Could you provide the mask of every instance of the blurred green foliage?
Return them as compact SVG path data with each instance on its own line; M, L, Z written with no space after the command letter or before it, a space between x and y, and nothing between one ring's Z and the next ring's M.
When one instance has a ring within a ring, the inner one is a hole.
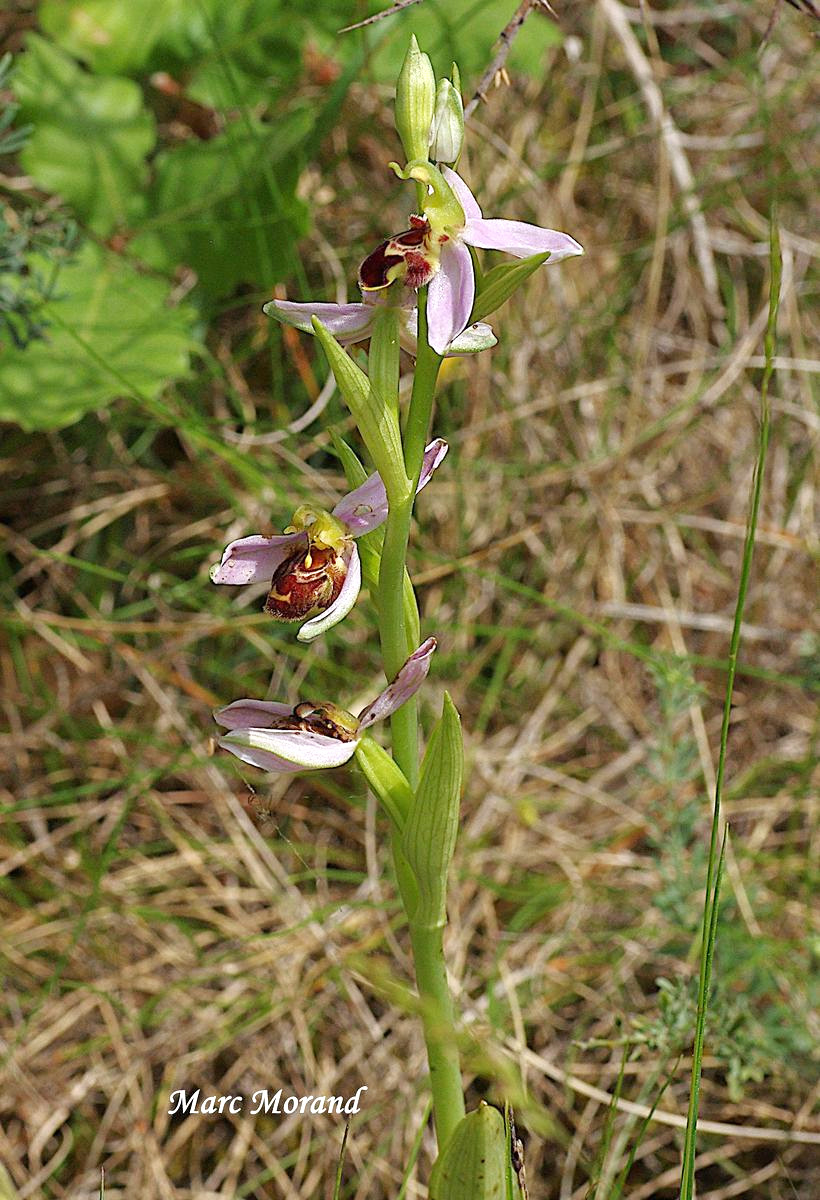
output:
M401 66L411 33L415 31L423 43L422 47L430 56L437 75L448 74L451 62L457 59L466 98L492 60L498 37L515 13L517 5L509 0L425 0L423 14L412 6L391 19L389 31L378 46L368 66L380 82L393 83ZM558 26L539 13L537 19L528 21L525 35L516 38L506 63L508 70L536 77L543 76L545 52L562 43L564 35ZM372 6L374 11L389 6L386 0Z
M19 423L26 429L61 427L78 419L85 411L103 406L115 394L136 394L145 400L155 399L168 379L181 377L188 369L189 353L193 345L196 314L190 305L167 306L168 284L139 272L120 256L87 240L74 258L60 269L57 288L42 305L41 314L48 336L5 352L0 363L0 388L3 394L2 406L14 412ZM38 255L29 259L30 270L47 272L49 262Z
M92 232L104 235L138 220L144 210L143 186L147 177L146 157L153 147L156 135L154 118L145 108L139 86L129 79L92 77L58 47L32 33L16 70L14 87L23 115L33 123L33 131L21 153L21 165L42 190L58 193Z
M338 29L385 7L384 3L329 0L314 8L273 0L140 0L45 0L38 9L39 31L28 33L11 82L15 100L0 115L5 152L18 151L20 166L36 189L64 205L17 192L0 223L0 327L8 344L0 362L0 419L16 421L26 430L60 428L121 396L153 400L166 385L191 374L220 308L243 285L268 296L276 283L301 273L294 248L309 227L310 213L296 192L303 169L332 127L350 81L391 86L419 17L413 9L343 37ZM511 15L510 0L427 0L423 18L425 41L442 70L457 56L468 88L491 58L493 45ZM514 48L510 69L538 74L545 54L562 36L548 20L538 19ZM80 250L72 257L63 252L71 240L53 233L80 229ZM49 237L31 237L31 229L47 226Z
M217 303L243 285L266 290L294 270L294 243L308 228L308 212L295 193L303 165L316 146L316 120L326 109L307 105L293 85L304 71L305 48L327 39L350 12L347 3L325 3L320 12L300 14L282 0L239 0L228 7L213 0L149 0L135 7L129 0L51 1L40 6L40 32L28 34L11 80L16 104L7 106L4 127L15 117L30 124L15 141L21 167L36 188L59 198L84 235L75 256L52 254L48 241L25 236L42 218L38 199L16 197L4 216L0 278L7 346L0 362L0 419L14 420L28 430L61 427L123 395L150 401L170 382L190 374L193 356L204 344ZM335 108L351 73L333 90L340 67L333 62L327 79ZM183 304L174 295L180 279L185 279Z

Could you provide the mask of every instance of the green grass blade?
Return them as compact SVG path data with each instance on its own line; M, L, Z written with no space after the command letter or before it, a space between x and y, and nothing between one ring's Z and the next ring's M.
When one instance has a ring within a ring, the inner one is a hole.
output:
M680 1200L693 1200L694 1190L697 1121L705 1027L717 926L719 891L725 844L718 855L721 801L725 771L734 682L741 635L741 627L751 570L770 429L769 385L773 371L782 264L776 214L773 208L770 221L770 273L769 314L764 343L765 364L761 386L761 414L758 448L731 639L715 790L715 794L705 892L697 1012L687 1123L682 1163Z

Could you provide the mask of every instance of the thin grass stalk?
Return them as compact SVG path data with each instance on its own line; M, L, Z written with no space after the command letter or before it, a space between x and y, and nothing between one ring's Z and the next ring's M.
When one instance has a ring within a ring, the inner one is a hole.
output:
M697 1122L705 1029L717 928L719 892L725 843L718 856L721 803L726 761L734 682L741 637L741 628L751 570L770 429L769 383L773 374L782 267L776 209L772 209L770 220L770 277L768 321L764 341L765 362L761 386L761 414L758 447L730 647L717 772L703 915L697 1012L687 1122L682 1162L680 1200L692 1200L694 1192Z

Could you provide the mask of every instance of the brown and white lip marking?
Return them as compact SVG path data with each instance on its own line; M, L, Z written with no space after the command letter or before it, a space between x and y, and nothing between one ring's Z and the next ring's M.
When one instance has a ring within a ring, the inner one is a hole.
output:
M359 287L363 292L376 291L387 287L397 279L401 277L409 288L416 289L428 283L435 273L438 264L426 251L431 231L430 223L424 217L410 216L411 228L393 236L378 246L360 265L358 277Z
M302 620L312 613L324 611L337 599L348 572L348 562L345 554L334 549L310 546L306 549L301 546L278 565L272 577L270 589L264 605L264 611L276 619L284 621Z

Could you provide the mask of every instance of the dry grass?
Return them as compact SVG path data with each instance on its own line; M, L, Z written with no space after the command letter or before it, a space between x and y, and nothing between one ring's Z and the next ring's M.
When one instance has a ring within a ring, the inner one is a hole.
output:
M470 771L453 880L449 957L462 1011L471 1099L500 1095L499 1078L520 1084L532 1200L582 1200L601 1169L600 1200L631 1145L641 1140L625 1194L632 1200L675 1197L692 1023L685 984L693 978L720 711L756 435L771 196L779 190L784 273L772 434L732 732L725 813L732 835L701 1111L699 1175L700 1200L810 1200L818 1190L810 979L810 859L817 860L815 765L817 634L811 635L816 550L812 330L811 124L814 114L808 17L786 10L760 58L766 6L661 12L638 59L618 0L561 18L584 47L576 64L557 50L541 86L516 84L478 111L466 173L487 211L543 220L580 237L589 256L543 272L496 319L502 345L490 356L448 367L436 422L453 452L421 501L413 556L427 627L442 645L424 705L429 719L447 686L465 718ZM197 433L203 412L214 429L271 428L307 406L286 344L272 383L256 304L225 320L215 354L226 374L172 399L177 430L127 405L54 436L7 435L2 462L10 608L2 657L6 774L2 801L5 1048L0 1152L18 1197L95 1198L104 1165L107 1198L330 1197L342 1128L329 1117L168 1117L173 1088L249 1095L256 1087L302 1094L369 1092L349 1138L344 1197L395 1200L425 1109L423 1045L412 1009L406 941L390 879L383 824L357 777L331 772L284 784L207 755L213 705L247 694L318 695L352 706L380 685L367 603L321 645L307 650L258 614L255 599L211 590L205 567L228 538L283 520L306 493L333 496L342 484L320 425L281 445L245 437L246 467L212 456ZM382 166L390 116L382 97L362 86L304 186L319 200L317 237L303 248L313 286L329 297L379 232L402 227L403 209ZM625 1037L630 1042L622 1099L660 1107L646 1132L623 1103L603 1167L598 1160ZM405 1194L424 1196L431 1145L427 1134ZM651 123L658 82L675 125ZM311 369L323 379L323 361L302 341ZM688 170L698 203L685 199Z

